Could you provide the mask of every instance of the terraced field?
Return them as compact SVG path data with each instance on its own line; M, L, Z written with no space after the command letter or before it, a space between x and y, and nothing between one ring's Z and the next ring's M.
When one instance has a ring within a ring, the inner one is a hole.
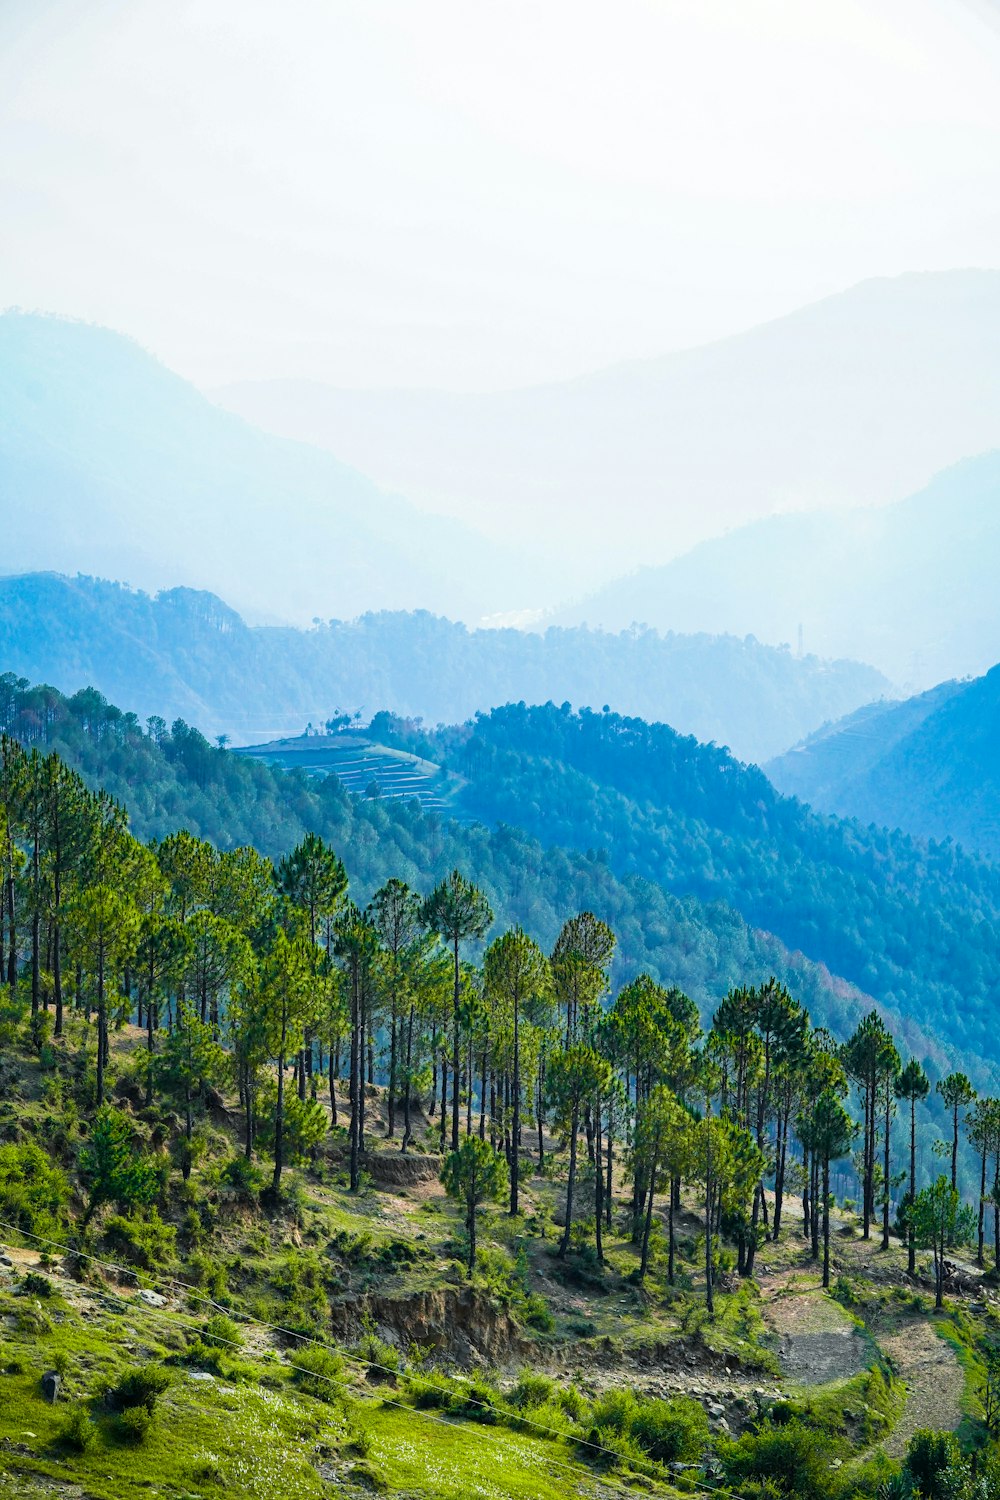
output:
M330 735L308 734L235 749L235 753L256 758L287 769L298 769L311 776L323 777L334 774L351 794L367 800L378 797L396 800L415 799L424 810L461 818L455 807L457 795L465 783L464 779L410 753L385 746L354 730Z

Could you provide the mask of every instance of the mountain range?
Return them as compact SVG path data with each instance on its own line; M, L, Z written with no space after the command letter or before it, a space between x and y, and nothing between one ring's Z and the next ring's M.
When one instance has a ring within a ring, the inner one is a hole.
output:
M958 272L869 283L736 339L557 387L493 397L351 395L337 430L308 422L309 393L291 392L303 435L342 443L347 459L370 463L371 479L320 448L264 432L213 403L122 335L59 318L12 313L0 317L0 490L5 502L5 567L11 573L50 571L122 579L150 593L179 586L215 593L252 622L306 624L374 612L422 609L468 623L588 624L616 634L638 623L667 634L751 636L825 659L868 661L904 692L989 669L1000 657L1000 452L982 450L1000 439L1000 272ZM450 718L516 693L603 704L612 693L573 672L565 683L514 675L494 694L398 699L392 706ZM881 689L778 718L770 740L746 740L725 711L687 720L700 736L727 739L742 755L770 755ZM616 706L686 723L671 697L631 697L623 689ZM703 535L730 519L793 506L684 549L686 515ZM410 437L427 459L453 473L453 489L426 481ZM607 583L616 566L642 558L648 566ZM413 501L460 511L466 520L419 511ZM405 481L407 500L379 487ZM475 672L477 662L461 658L454 670Z
M154 596L91 578L30 574L0 579L0 665L69 692L90 685L137 713L185 719L205 733L252 741L303 728L308 719L321 726L337 709L369 715L384 708L433 723L462 721L501 702L555 700L665 719L682 732L729 745L740 758L759 761L780 752L823 723L887 693L890 685L875 670L854 662L825 662L734 637L660 635L653 631L612 634L579 628L551 629L542 634L506 629L473 630L425 612L368 613L353 622L333 621L308 629L249 625L215 595L179 587Z
M954 839L966 847L1000 861L1000 761L996 752L1000 737L1000 666L970 682L945 682L930 691L897 704L873 704L810 736L803 744L766 765L768 775L781 792L793 794L820 810L887 827L898 827L927 838Z
M324 452L265 434L215 405L130 340L108 330L60 318L11 312L0 317L0 493L4 498L4 567L10 571L49 569L114 576L148 589L180 584L217 590L254 618L300 621L379 608L435 607L472 620L488 610L527 602L534 594L530 563L513 549L488 544L461 525L424 514Z
M574 599L610 574L676 558L699 541L771 513L887 504L920 490L939 470L1000 444L1000 271L960 270L872 280L749 331L711 344L619 366L573 381L493 394L461 395L429 391L350 391L297 381L242 382L214 393L229 408L275 432L323 446L413 501L453 515L505 543L511 535L534 535L559 570L554 579L564 600ZM675 629L692 628L666 595L652 623ZM801 616L790 607L769 639L790 640ZM742 615L731 628L765 634Z
M800 624L806 648L825 656L863 655L903 687L923 688L949 677L983 673L1000 659L1000 599L995 582L1000 566L1000 452L990 452L951 466L915 496L879 508L771 517L705 543L671 563L638 571L555 616L560 624L581 621L612 630L636 621L661 629L704 630L751 632L764 641L796 643Z

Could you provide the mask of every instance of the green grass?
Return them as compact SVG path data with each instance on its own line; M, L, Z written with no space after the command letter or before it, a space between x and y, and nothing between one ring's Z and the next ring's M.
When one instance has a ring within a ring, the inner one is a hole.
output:
M198 1379L199 1371L174 1362L200 1324L179 1315L152 1311L100 1291L79 1309L57 1294L46 1301L41 1331L8 1326L20 1312L39 1322L32 1300L4 1292L0 1297L0 1317L8 1325L0 1350L0 1498L44 1493L44 1478L80 1484L90 1500L189 1499L305 1500L328 1493L334 1478L344 1496L383 1490L443 1500L480 1496L508 1500L553 1500L566 1494L596 1495L599 1481L562 1441L445 1417L356 1389L336 1390L332 1402L301 1394L285 1361L239 1356L220 1364L221 1379ZM173 1376L168 1390L158 1401L149 1434L137 1447L125 1443L103 1393L129 1367L145 1359L165 1363ZM76 1452L60 1440L70 1412L81 1407L94 1422L97 1436L88 1451ZM65 1369L63 1398L53 1406L41 1396L40 1375L57 1362ZM669 1485L656 1484L655 1493L674 1494Z

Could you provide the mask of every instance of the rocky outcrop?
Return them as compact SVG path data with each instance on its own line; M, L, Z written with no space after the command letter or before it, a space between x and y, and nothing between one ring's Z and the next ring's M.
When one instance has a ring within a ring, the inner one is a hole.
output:
M379 1187L410 1187L438 1179L442 1159L437 1156L407 1152L365 1152L361 1159L362 1167Z
M381 1337L401 1348L416 1344L465 1367L481 1364L501 1366L524 1358L530 1346L512 1316L481 1291L472 1287L447 1287L400 1297L388 1297L373 1293L345 1297L331 1306L331 1330L335 1338L349 1340L359 1337L366 1325L375 1327Z

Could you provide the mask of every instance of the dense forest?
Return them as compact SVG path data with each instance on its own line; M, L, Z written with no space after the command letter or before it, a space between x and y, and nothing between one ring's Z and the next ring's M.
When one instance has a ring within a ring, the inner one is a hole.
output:
M823 819L776 795L762 774L664 728L605 716L513 707L454 731L430 732L383 715L372 725L382 738L452 762L473 778L465 795L476 821L461 823L423 815L413 803L349 798L334 777L308 779L211 746L198 731L153 717L145 728L91 690L66 698L49 688L34 688L9 676L0 679L0 726L23 741L54 747L95 786L102 785L128 806L137 835L161 838L179 823L225 850L246 843L277 859L312 830L339 848L365 898L393 872L415 884L457 865L475 869L503 920L524 924L545 944L554 940L562 911L571 906L595 908L619 932L619 969L647 967L666 983L680 983L705 1011L741 976L782 976L822 1022L845 1034L872 998L935 1072L957 1059L986 1082L994 1054L986 1013L966 1001L932 943L959 946L948 934L964 906L982 913L973 935L962 939L959 973L980 975L971 995L987 994L996 963L993 934L997 878L990 867ZM611 754L600 784L567 763L541 756L579 733L594 733L598 761ZM509 746L488 774L490 724L499 734L537 727L538 760ZM862 951L861 932L869 933L871 964L860 981L844 971L816 940L827 931L847 959ZM631 797L620 792L614 778L630 777L626 726L649 741L635 766ZM780 933L781 918L811 910L812 945ZM894 878L884 889L874 877L884 863ZM658 764L650 744L667 748L672 762ZM817 905L806 909L800 887L806 880ZM884 993L872 986L883 975Z
M667 727L611 714L573 713L567 705L529 708L521 704L495 710L469 725L431 735L386 717L371 726L383 739L438 759L470 778L462 804L487 822L513 822L547 844L601 851L618 876L639 875L675 894L731 905L753 927L761 928L932 1032L943 1032L968 1053L993 1062L998 1056L990 1005L1000 976L997 968L1000 871L984 860L965 855L949 841L925 844L902 834L814 814L793 798L781 797L760 770L739 765L722 750L681 737Z
M35 574L0 579L0 660L18 673L72 691L89 684L139 714L184 719L209 736L226 731L234 740L263 739L325 721L338 709L369 715L385 708L432 723L457 723L500 702L568 697L577 705L612 708L666 722L705 741L728 744L739 757L759 762L788 748L811 731L890 691L885 677L858 662L827 662L735 637L663 635L635 628L612 634L580 628L549 629L542 633L513 629L471 629L423 611L368 613L353 621L317 621L309 631L277 626L250 627L215 595L181 588L150 595L96 579Z

